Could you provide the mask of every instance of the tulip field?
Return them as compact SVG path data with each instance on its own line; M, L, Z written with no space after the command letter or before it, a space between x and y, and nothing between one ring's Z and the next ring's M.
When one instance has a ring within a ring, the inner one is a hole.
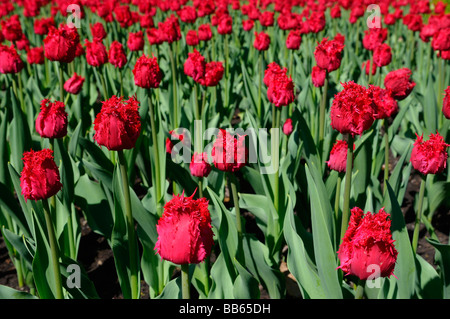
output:
M0 299L432 299L450 299L450 167L447 162L450 140L450 9L449 1L411 0L375 1L327 0L0 0L0 255Z

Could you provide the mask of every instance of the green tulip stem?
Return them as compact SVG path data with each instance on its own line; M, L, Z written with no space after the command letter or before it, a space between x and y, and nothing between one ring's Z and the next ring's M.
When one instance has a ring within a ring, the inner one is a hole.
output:
M63 65L61 61L59 64L59 77L60 95L60 101L64 103L64 84L63 69Z
M134 220L132 213L130 193L129 186L127 170L127 163L124 154L122 150L117 150L118 155L119 165L123 187L123 193L124 197L126 218L128 233L128 243L130 263L130 275L131 297L133 299L138 299L139 297L138 271L137 258L136 257L138 253L136 242Z
M258 94L258 98L257 111L258 121L260 121L262 122L261 118L262 100L261 94L263 79L264 75L263 64L263 56L261 52L259 52L259 79Z
M173 129L177 128L178 126L178 110L177 89L176 68L173 49L169 43L169 56L171 64L172 74L172 82L173 102Z
M190 299L190 287L189 268L189 264L182 264L181 267L181 275L182 295L182 299Z
M417 251L419 232L420 225L423 211L423 204L427 177L422 177L420 186L419 195L418 209L416 215L415 223L414 228L412 243L413 252L416 253Z
M324 136L325 124L326 103L327 101L328 81L328 72L326 71L325 79L322 93L322 97L320 106L319 129L319 144L320 156L322 156L322 152Z
M385 153L385 159L384 178L384 183L383 194L387 193L386 192L387 186L387 182L389 178L389 143L388 124L387 119L384 119L383 122L384 127L384 131Z
M151 92L149 89L148 94L149 106L150 116L151 132L153 144L155 176L155 197L156 195L155 203L156 201L158 215L161 216L162 214L160 207L161 193L160 169L160 163L159 158L158 147L157 130L155 122L155 114L152 103L151 98Z
M61 277L59 261L59 251L58 244L56 239L54 227L52 221L51 213L49 205L47 199L42 200L43 207L46 223L49 240L50 247L51 251L51 258L52 262L55 285L56 299L64 299Z
M346 167L344 191L344 199L342 215L342 220L340 236L342 239L348 227L348 223L350 215L350 205L351 183L352 176L353 158L353 151L354 137L350 134L348 134L348 145L347 156Z
M339 174L336 187L335 203L334 207L335 213L335 218L337 222L339 215L339 208L340 196L342 177L340 172Z

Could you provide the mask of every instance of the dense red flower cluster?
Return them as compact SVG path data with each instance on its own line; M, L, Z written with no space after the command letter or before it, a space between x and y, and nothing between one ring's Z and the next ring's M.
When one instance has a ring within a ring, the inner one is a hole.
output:
M184 72L187 76L191 77L194 81L204 86L210 87L211 86L216 86L222 78L224 73L224 68L222 62L206 62L205 58L195 49L191 52L190 52L184 64Z
M294 93L294 84L291 77L288 77L286 68L281 68L276 62L270 63L265 71L263 82L268 86L267 95L269 102L273 103L277 107L286 106L293 102L295 98Z

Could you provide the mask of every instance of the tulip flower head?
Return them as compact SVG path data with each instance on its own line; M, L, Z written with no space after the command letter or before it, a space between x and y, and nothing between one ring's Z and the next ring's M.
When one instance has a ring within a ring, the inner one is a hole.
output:
M413 167L421 173L425 175L430 174L437 174L442 172L446 167L448 155L447 153L447 149L450 145L445 143L443 138L438 132L435 134L430 134L429 139L426 141L423 140L423 135L419 136L416 134L417 137L412 149L410 161L411 161Z
M213 244L213 233L211 225L211 219L208 207L208 202L205 198L193 199L194 194L189 197L185 197L184 192L180 195L176 195L168 202L164 205L164 211L156 226L158 237L155 247L156 253L160 255L162 259L170 261L176 264L197 264L203 261L206 257L210 255Z
M58 193L62 186L59 171L53 157L53 151L49 149L44 149L40 151L35 151L31 150L23 154L23 164L24 164L20 179L20 186L25 200L38 200L47 199Z
M112 96L111 98L103 102L102 109L97 115L94 121L94 127L95 133L94 138L99 145L107 147L108 150L115 150L115 151L133 148L140 134L141 124L140 116L138 111L139 103L135 97L132 97L125 101L123 97Z
M340 262L339 268L347 275L353 275L362 280L367 280L373 273L374 268L378 267L380 277L390 277L394 271L398 253L395 247L390 229L391 225L390 215L381 208L377 214L368 213L364 214L363 210L355 206L351 211L351 215L348 228L346 232L339 248L338 255Z

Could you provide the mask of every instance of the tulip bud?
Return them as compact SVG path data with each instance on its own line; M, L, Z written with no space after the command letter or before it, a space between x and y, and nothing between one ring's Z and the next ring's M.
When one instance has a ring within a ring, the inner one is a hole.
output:
M75 94L77 94L81 91L85 78L80 76L76 73L73 73L75 74L64 83L64 90L71 94L77 95Z

